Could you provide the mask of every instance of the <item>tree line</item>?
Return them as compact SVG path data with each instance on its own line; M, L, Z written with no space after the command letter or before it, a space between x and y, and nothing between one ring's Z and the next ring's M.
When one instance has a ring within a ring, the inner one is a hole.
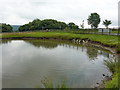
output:
M27 23L29 24L22 25L24 26L19 27L19 31L29 31L42 30L57 30L55 29L59 30L63 30L67 28L72 29L79 29L79 26L78 26L73 23L66 24L65 22L61 22L53 19L46 19L44 20L37 19L33 20L34 21Z
M70 29L75 30L79 29L79 26L72 22L71 22L67 24L64 22L59 21L52 19L46 19L42 20L38 19L37 19L33 20L34 21L28 23L21 26L20 26L18 30L21 32L25 31L29 31L44 30L59 30ZM92 29L97 29L99 24L100 24L101 20L100 15L96 13L92 13L88 16L88 20L87 18L88 25L90 25ZM0 24L0 28L1 32L12 32L12 26L11 26L8 24ZM111 20L107 20L107 19L103 21L103 24L107 29L109 25L112 24ZM84 19L83 22L80 26L82 26L80 27L84 29Z
M10 24L0 23L0 32L13 32L12 27Z

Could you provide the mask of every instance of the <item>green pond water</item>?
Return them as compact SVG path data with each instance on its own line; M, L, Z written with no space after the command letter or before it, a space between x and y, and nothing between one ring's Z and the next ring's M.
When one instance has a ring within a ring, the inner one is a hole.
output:
M103 78L102 74L110 75L111 74L105 65L103 64L105 60L113 57L113 55L106 51L102 50L89 46L79 45L75 45L71 43L67 42L58 41L34 40L3 40L0 44L0 49L2 49L2 87L5 88L33 88L40 87L42 86L41 81L47 78L49 80L54 84L59 84L65 82L66 82L66 85L70 88L90 88L96 86L96 83L100 83Z

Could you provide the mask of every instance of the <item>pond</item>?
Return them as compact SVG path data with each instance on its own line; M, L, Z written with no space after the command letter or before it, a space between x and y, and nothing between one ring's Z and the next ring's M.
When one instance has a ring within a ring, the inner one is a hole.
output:
M104 64L104 60L105 60L110 58L114 56L108 52L107 51L98 49L94 47L81 45L76 45L72 43L68 42L48 40L3 40L1 44L0 45L0 49L2 49L2 87L5 88L32 88L41 87L41 80L47 79L51 81L51 82L55 84L59 84L65 82L68 87L71 88L90 88L94 87L99 81L100 83L103 78L103 74L109 75L111 74Z

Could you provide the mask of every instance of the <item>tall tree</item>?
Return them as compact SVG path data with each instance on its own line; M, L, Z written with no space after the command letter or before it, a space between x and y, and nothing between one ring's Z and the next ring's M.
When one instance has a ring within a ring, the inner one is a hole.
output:
M91 16L90 14L87 20L88 20L88 25L91 25L91 28L95 28L95 30L98 26L101 20L100 17L100 15L96 13L91 13Z
M111 20L107 20L107 18L104 22L103 20L103 26L104 24L107 29L109 25L112 24Z

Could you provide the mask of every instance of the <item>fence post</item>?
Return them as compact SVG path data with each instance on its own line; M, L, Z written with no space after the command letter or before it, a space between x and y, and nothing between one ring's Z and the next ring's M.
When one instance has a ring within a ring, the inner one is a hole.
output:
M103 34L103 28L102 30L102 36Z
M110 28L109 30L109 36L110 34Z
M118 36L120 31L120 26L118 29Z

